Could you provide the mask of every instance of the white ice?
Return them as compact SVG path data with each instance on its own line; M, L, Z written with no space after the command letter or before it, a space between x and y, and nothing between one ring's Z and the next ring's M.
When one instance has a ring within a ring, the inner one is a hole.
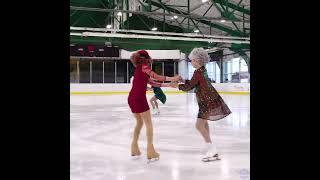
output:
M249 95L221 95L230 108L233 113L226 118L216 122L209 122L212 140L216 142L222 160L206 163L201 161L205 146L202 138L195 128L195 122L198 108L194 94L167 94L167 101L165 105L159 103L160 107L160 115L153 116L154 132L154 144L156 149L160 154L160 160L147 165L146 154L146 144L145 127L143 127L140 140L140 146L142 154L142 158L137 160L132 160L130 154L130 146L132 137L132 133L135 121L127 104L127 95L74 95L70 96L70 127L70 146L71 150L70 169L70 176L71 180L245 180L249 179L250 163L250 104ZM148 95L149 100L152 95Z

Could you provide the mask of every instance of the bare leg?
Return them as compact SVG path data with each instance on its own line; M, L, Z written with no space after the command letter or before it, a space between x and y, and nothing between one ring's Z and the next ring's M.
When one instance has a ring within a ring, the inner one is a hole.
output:
M156 106L157 109L159 109L157 101L157 99L155 99L154 102Z
M149 159L153 158L157 158L159 157L159 153L156 152L153 145L153 126L150 111L149 109L148 111L141 113L141 115L145 124L146 128L147 142L147 158Z
M209 134L210 137L210 130L207 119L205 122L205 127Z
M153 109L155 109L155 105L153 100L155 97L154 95L150 100L150 102L152 106Z
M141 153L139 149L138 142L139 137L141 130L143 126L143 120L141 115L136 113L134 113L134 114L136 121L136 125L134 129L133 136L133 138L131 146L131 155L134 156L140 155Z
M203 137L206 143L211 143L211 139L210 136L209 131L206 127L207 120L206 120L199 118L198 118L196 123L196 127L197 129Z

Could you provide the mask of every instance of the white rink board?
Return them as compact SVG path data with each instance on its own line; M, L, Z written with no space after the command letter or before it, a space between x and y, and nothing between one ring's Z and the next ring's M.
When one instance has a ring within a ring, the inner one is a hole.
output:
M152 58L152 59L156 59L160 60L163 59L180 59L181 57L181 55L180 50L146 50ZM132 52L124 50L121 50L120 53L120 58L123 59L130 59L131 56L135 51Z
M114 84L110 83L106 84L88 84L83 83L79 84L70 84L70 92L129 92L131 88L132 85L127 83L121 84ZM217 91L224 92L250 92L250 83L215 83L211 84L216 88ZM174 88L166 87L161 88L165 91L176 91L179 89Z

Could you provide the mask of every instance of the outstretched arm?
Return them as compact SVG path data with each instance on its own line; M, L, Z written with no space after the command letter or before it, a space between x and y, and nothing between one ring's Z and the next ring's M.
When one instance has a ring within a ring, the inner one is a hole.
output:
M158 81L177 81L181 79L181 77L179 76L171 77L159 75L153 71L152 70L150 67L151 66L145 65L142 66L142 71L149 75L150 77L150 78L154 79Z
M166 79L166 77L161 75L156 74L148 65L143 65L142 67L142 71L149 75L150 77L150 78L160 81L165 81Z
M149 77L148 84L152 85L150 86L159 87L170 87L170 84L168 83L163 83L157 82L153 80L150 78Z
M183 84L178 85L179 90L185 91L189 91L195 87L199 82L198 75L198 73L194 73L192 79L190 80L185 80L185 83Z

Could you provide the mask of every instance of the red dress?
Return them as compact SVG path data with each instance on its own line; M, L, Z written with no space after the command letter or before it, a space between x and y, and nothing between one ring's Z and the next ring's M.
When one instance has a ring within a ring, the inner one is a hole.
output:
M128 103L132 113L142 113L149 110L149 106L147 101L146 94L147 84L149 84L156 87L161 87L162 84L154 81L150 79L150 77L156 80L161 81L165 81L165 76L158 75L154 72L151 69L147 64L141 64L143 65L139 65L135 68L134 77L131 90L128 97Z
M196 70L195 71L191 80L179 85L179 90L185 91L189 91L194 88L195 88L196 95L198 103L199 109L198 116L196 117L203 119L210 120L214 121L219 120L231 114L230 110L216 90L212 85L208 77L207 72L204 66L202 66L202 67Z

